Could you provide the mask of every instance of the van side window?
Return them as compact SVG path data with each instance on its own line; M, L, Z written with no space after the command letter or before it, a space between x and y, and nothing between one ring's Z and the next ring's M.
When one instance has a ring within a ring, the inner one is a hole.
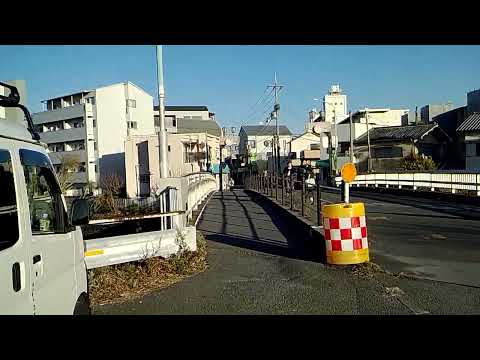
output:
M14 177L11 158L9 152L5 150L0 150L0 229L2 229L2 233L0 237L0 251L4 250L12 246L17 242L19 237L18 218Z
M61 196L61 192L55 177L50 163L45 155L34 151L21 149L20 152L21 161L23 166L27 190L31 222L31 226L32 234L37 235L41 234L65 232L67 219Z

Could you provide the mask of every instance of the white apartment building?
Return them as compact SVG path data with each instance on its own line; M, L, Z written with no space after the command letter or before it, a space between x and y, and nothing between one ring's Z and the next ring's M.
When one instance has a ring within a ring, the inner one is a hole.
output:
M87 90L49 99L43 101L44 111L33 115L33 121L40 135L42 141L48 144L52 163L58 168L65 157L74 157L81 163L74 176L74 188L69 195L77 195L89 182L101 187L103 177L112 174L117 174L125 183L125 154L124 143L128 136L154 134L153 97L136 85L130 82L125 82L97 88L93 90Z
M332 123L332 124L337 123L345 118L348 114L347 99L347 95L343 94L339 84L335 85L332 85L328 94L324 96L323 102L324 110L324 121Z

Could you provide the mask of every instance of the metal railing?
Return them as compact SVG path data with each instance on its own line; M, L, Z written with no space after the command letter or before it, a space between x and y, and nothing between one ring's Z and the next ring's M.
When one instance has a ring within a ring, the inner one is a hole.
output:
M392 187L400 189L404 188L412 190L419 190L436 191L440 189L448 191L454 194L460 191L470 194L475 194L480 197L480 173L465 172L461 171L455 172L445 172L441 171L431 172L407 172L390 172L366 174L358 175L352 185L355 187L383 187L387 188ZM335 180L337 187L341 185L341 178L337 176Z
M188 221L192 218L193 212L208 195L217 189L217 183L215 177L209 173L196 173L185 176L186 182L182 180L182 190L168 185L156 198L136 199L122 199L119 205L125 207L131 206L155 210L153 214L147 215L124 217L120 219L106 219L90 221L90 224L107 225L113 222L122 222L132 220L158 218L159 224L158 231L150 231L138 233L129 233L117 236L90 239L85 241L86 253L86 261L88 269L122 263L158 256L168 256L176 253L179 249L178 232L182 232L187 240L188 248L193 251L196 249L195 234L195 226L189 226ZM186 196L185 210L181 210L183 207L181 203L182 196Z
M217 181L214 175L211 174L211 173L205 172L191 174L186 176L187 180L187 200L185 212L185 221L187 222L191 219L193 215L193 211L198 209L198 205L200 205L209 195L213 191L217 190Z

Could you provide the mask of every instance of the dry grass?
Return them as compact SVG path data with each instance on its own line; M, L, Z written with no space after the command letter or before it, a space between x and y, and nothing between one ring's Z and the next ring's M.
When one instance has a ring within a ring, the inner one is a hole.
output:
M91 304L95 306L122 302L138 298L153 291L165 288L186 278L207 269L207 251L206 242L202 234L197 231L197 252L186 251L170 257L166 259L160 257L150 258L145 260L99 268L90 270L88 275L89 279L89 292Z

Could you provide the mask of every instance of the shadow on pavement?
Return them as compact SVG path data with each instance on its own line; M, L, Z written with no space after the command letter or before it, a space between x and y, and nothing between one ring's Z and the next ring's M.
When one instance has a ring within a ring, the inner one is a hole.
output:
M213 241L269 254L312 261L320 261L321 257L310 244L309 240L300 233L289 227L288 223L274 207L265 201L259 201L242 190L235 190L216 194L209 202L199 222L198 227L204 234L207 240ZM244 220L239 219L241 213ZM270 220L271 226L265 220Z

